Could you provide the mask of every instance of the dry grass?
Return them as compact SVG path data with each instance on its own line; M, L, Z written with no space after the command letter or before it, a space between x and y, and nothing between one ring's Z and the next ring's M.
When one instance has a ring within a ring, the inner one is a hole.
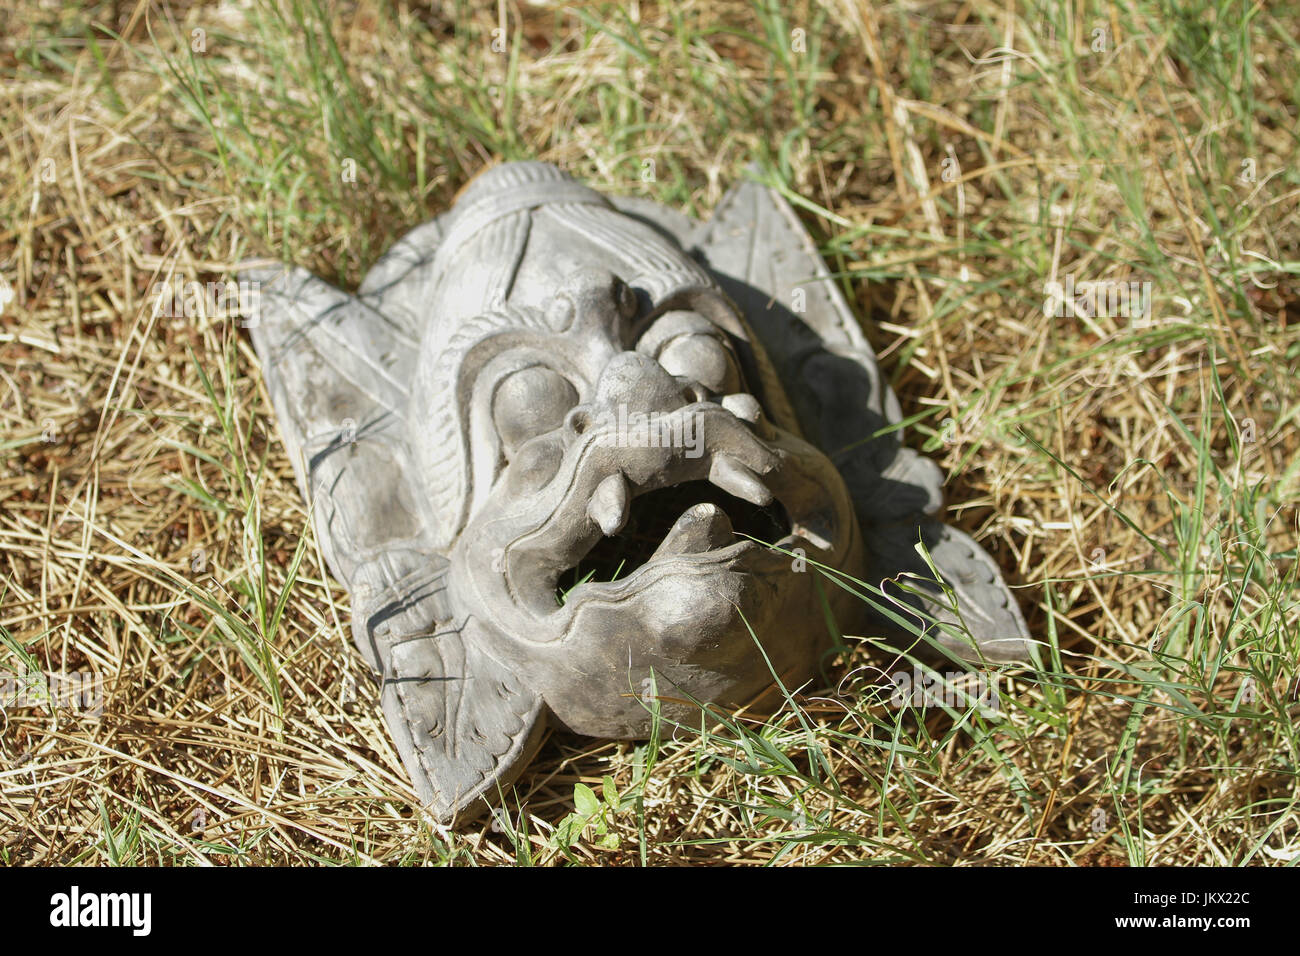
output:
M0 11L0 272L14 293L0 320L0 670L92 671L104 681L103 717L31 705L0 716L0 861L11 863L603 862L718 863L1272 864L1300 860L1297 773L1297 314L1300 310L1296 151L1300 53L1285 17L1239 2L1176 13L1161 3L810 3L745 5L718 0L618 8L508 5L507 53L491 50L495 11L431 13L377 3L261 5L56 4L19 0ZM169 278L219 279L250 254L289 258L351 287L395 236L438 210L492 158L546 158L607 191L645 194L704 215L753 158L804 199L805 217L856 304L911 417L908 436L948 468L954 519L988 546L1017 590L1043 654L1040 669L1004 677L1004 712L894 710L878 687L898 655L863 641L837 667L832 690L800 696L768 724L727 718L638 745L551 735L498 825L447 833L423 820L378 714L376 688L347 638L348 601L322 568L245 332L226 318L155 315L149 290ZM1044 315L1044 284L1067 276L1153 284L1149 319Z

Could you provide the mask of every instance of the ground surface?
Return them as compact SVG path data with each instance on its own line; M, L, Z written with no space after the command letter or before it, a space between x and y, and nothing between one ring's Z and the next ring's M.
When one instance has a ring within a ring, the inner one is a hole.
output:
M1297 360L1300 355L1297 132L1300 56L1291 15L1251 3L727 3L417 8L376 3L58 4L17 0L0 10L0 276L0 481L0 671L90 673L101 681L103 715L42 707L35 689L0 719L0 863L600 863L1289 864L1300 858L1297 814ZM897 707L883 673L914 665L868 640L851 640L827 688L805 688L773 720L719 719L638 745L552 735L511 799L507 823L445 832L423 820L377 713L375 687L346 639L347 597L324 573L244 330L227 316L160 314L156 283L227 278L232 264L254 254L294 260L351 289L394 237L440 209L491 160L549 159L603 190L647 196L704 216L751 160L790 190L870 334L910 416L908 438L946 468L954 520L987 546L1016 590L1041 650L1041 668L998 675L1001 710ZM1149 283L1149 310L1052 308L1050 282Z

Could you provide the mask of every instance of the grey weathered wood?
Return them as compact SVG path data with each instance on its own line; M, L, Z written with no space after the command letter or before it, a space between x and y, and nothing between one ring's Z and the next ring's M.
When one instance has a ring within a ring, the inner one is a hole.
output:
M880 607L968 658L1019 659L1026 651L1026 626L995 565L968 536L938 521L942 476L935 465L904 446L898 430L876 437L901 416L871 348L797 218L779 195L753 182L738 185L703 225L643 199L608 200L545 163L514 163L494 168L471 183L452 210L410 232L382 258L353 297L298 269L250 271L262 294L251 336L329 568L352 593L354 639L383 679L383 708L421 799L442 819L462 818L489 803L531 757L548 722L596 736L637 737L649 731L652 691L667 717L693 719L691 700L738 706L770 689L774 672L789 686L810 677L828 640L816 575L800 556L883 588ZM557 577L648 507L644 495L707 481L726 496L671 504L678 517L651 560L616 581L581 583L560 606L553 595ZM789 522L773 550L733 532L747 502ZM865 605L845 590L826 583L822 590L845 631L860 626ZM665 428L669 446L639 443L638 414ZM915 546L923 541L955 607Z

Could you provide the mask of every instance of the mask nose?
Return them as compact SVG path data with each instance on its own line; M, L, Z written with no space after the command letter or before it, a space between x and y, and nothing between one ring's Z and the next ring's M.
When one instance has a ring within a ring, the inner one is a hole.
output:
M668 412L678 409L694 399L684 394L683 385L653 359L639 352L628 351L615 356L604 369L597 384L595 405L599 409L613 409L625 404L629 410Z
M708 400L708 393L698 384L673 376L655 360L640 352L627 351L615 355L606 365L598 381L591 402L574 406L565 421L566 443L571 444L595 422L618 420L620 406L628 413L670 413L689 404Z

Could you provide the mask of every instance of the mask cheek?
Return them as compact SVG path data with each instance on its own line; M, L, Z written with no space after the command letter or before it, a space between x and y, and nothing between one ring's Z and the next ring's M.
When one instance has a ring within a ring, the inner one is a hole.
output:
M520 446L513 455L503 474L503 494L512 497L525 497L533 495L548 485L558 474L563 458L563 442L557 432L529 440Z

